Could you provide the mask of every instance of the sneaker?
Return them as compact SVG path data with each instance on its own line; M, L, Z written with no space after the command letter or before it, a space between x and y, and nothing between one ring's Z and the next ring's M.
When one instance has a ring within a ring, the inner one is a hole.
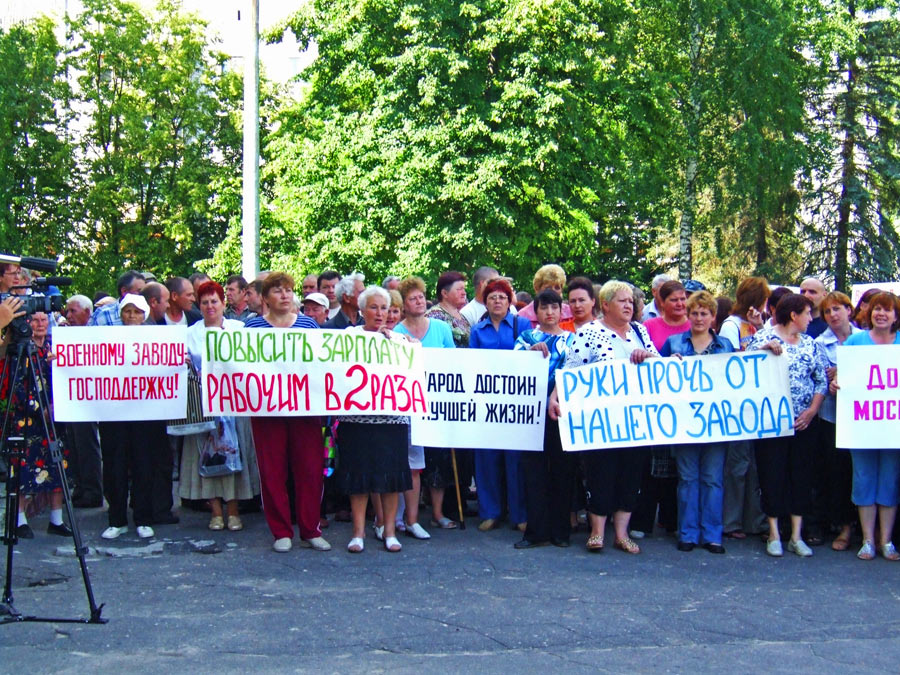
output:
M771 556L776 557L783 557L783 549L781 541L777 539L773 540L768 540L766 546L766 553Z
M809 557L813 555L813 552L809 546L801 539L797 540L789 540L788 549L801 557Z
M151 526L137 526L136 531L139 538L144 539L148 539L154 537L155 534Z
M417 539L424 540L430 539L431 535L417 522L407 526L406 529L406 534Z
M272 547L274 551L279 552L286 552L290 551L292 547L292 543L291 539L287 537L276 539Z
M301 539L300 543L301 547L307 548L311 548L317 551L328 551L332 548L329 542L320 536L309 539Z
M124 526L120 527L110 526L101 534L101 537L108 540L116 539L121 535L128 532L128 527Z

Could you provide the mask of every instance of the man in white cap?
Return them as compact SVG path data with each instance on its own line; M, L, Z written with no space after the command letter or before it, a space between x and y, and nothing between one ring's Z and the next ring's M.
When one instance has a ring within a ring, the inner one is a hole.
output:
M313 292L303 298L303 314L315 320L319 326L323 326L328 319L329 300L323 293Z

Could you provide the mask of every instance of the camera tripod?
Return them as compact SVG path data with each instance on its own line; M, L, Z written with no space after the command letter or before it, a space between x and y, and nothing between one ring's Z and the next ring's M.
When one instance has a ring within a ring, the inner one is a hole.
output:
M107 623L101 616L103 605L96 605L85 558L86 550L75 518L60 445L50 411L50 397L37 349L30 336L16 335L8 349L0 378L0 384L8 381L8 401L0 432L0 453L6 459L8 467L6 486L6 514L2 542L6 547L6 566L5 581L0 608L0 624L22 622ZM25 409L26 429L30 420L34 429L39 416L38 427L49 449L52 463L51 472L56 471L60 481L73 538L75 552L79 562L90 611L90 618L55 618L24 615L14 607L12 590L14 546L18 543L18 503L21 484L20 473L26 454L26 438L12 431L13 417L12 400L18 384L22 384L26 393Z

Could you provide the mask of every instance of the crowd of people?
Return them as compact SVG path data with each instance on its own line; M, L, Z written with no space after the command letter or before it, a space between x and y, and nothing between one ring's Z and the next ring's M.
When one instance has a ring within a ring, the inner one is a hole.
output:
M761 536L769 556L783 556L784 549L805 558L827 540L835 551L849 550L858 532L858 559L900 559L892 540L900 486L900 452L873 438L871 449L847 451L835 446L835 404L840 378L836 368L837 346L900 344L900 299L888 292L869 290L854 307L846 293L828 290L818 278L803 279L797 293L783 286L772 289L761 276L742 279L733 298L715 297L698 281L656 276L647 295L630 283L612 279L600 285L582 275L569 279L559 265L543 265L534 275L532 292L515 292L510 280L490 267L477 268L470 282L460 271L443 272L431 290L420 277L386 277L381 285L366 285L362 274L330 271L305 276L298 294L293 277L283 272L264 272L251 282L236 274L221 284L200 273L159 282L151 273L126 272L117 279L116 296L73 294L60 314L32 313L27 317L42 376L50 382L54 326L186 325L193 387L199 388L200 351L206 331L270 327L362 331L442 349L533 350L544 355L549 374L543 453L496 448L465 450L412 445L408 417L373 415L219 418L196 434L174 435L165 421L61 423L64 459L77 508L108 507L108 526L100 536L113 540L128 531L128 507L139 538L155 537L154 527L175 524L173 473L182 502L208 509L210 530L241 531L240 506L259 498L277 552L288 552L295 543L321 552L332 549L322 532L335 519L352 523L348 552L363 552L368 525L387 551L402 551L401 534L426 541L431 535L419 520L422 507L430 509L430 528L455 529L475 499L482 533L507 523L522 533L514 547L569 546L572 535L583 528L590 553L606 549L607 521L612 520L613 548L639 555L641 538L666 531L682 552L701 547L714 554L725 554L725 540ZM787 360L794 422L793 436L726 442L564 452L560 440L557 371L612 359L644 360L717 354L762 349ZM22 384L7 377L0 385L0 401L26 439L17 536L34 538L28 517L49 507L48 534L72 534L63 519L61 484L37 418L37 400ZM28 270L3 262L0 292L12 293L0 306L0 328L19 315ZM201 469L204 448L213 434L226 435L240 457L235 471L212 476ZM1 348L4 359L11 332L7 328Z

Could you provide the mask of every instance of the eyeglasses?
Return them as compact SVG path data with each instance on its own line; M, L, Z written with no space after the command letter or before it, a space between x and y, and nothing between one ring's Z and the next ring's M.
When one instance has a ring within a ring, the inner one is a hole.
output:
M508 300L508 296L505 294L492 294L487 296L487 300L494 302L504 300Z
M6 276L22 276L22 272L20 268L18 268L14 270L8 270L4 271L3 275Z

